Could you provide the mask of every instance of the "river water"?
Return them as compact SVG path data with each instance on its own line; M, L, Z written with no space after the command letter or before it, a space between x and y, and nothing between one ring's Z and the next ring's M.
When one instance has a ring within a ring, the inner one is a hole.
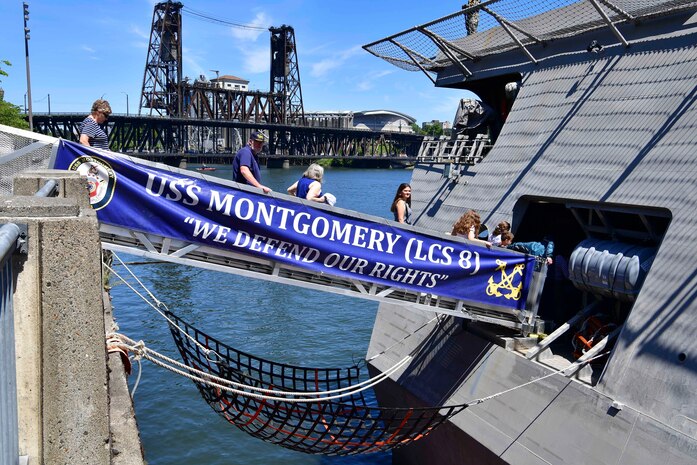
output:
M376 302L174 264L143 264L139 257L119 255L153 294L173 311L205 332L234 347L270 360L298 365L324 367L348 367L365 357L377 308ZM392 455L385 453L348 457L321 457L291 451L249 436L224 420L207 405L191 381L143 360L141 377L134 395L135 408L146 460L151 465L206 465L296 464L389 465ZM324 190L337 196L337 206L387 218L393 217L389 208L399 183L410 181L411 171L405 170L329 168L325 171ZM143 340L149 348L177 359L178 355L165 320L127 287L113 278L112 302L121 333L135 340ZM300 177L304 168L292 167L288 169L262 169L262 181L274 190L282 192ZM231 179L230 167L215 165L218 169L208 174ZM136 381L138 368L134 363L134 372L128 380L132 390ZM122 267L115 270L122 275Z

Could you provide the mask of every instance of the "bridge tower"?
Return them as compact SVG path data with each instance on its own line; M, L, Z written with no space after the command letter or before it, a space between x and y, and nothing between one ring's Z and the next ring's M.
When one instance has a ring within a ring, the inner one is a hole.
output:
M184 5L180 2L165 1L155 5L154 10L149 44L144 75L139 110L140 115L144 109L149 109L148 115L152 116L154 111L159 116L181 116L182 110L182 67L181 63L182 55L182 25L181 10Z
M283 25L278 28L271 27L271 46L270 89L277 108L281 109L282 121L286 124L302 124L304 120L304 112L294 31L291 26Z

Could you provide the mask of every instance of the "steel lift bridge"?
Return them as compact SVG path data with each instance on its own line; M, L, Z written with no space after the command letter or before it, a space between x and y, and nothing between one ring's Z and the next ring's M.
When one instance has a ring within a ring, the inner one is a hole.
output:
M236 151L245 144L251 131L264 130L269 136L267 158L290 159L310 159L324 157L359 158L407 161L414 161L423 137L412 133L353 129L353 113L306 113L304 109L296 42L294 29L287 25L270 28L270 67L268 91L237 88L228 79L236 77L224 75L209 79L202 75L192 81L184 75L183 48L184 26L182 15L227 27L263 28L247 25L243 26L185 7L182 2L166 1L154 4L153 15L137 115L133 113L111 115L108 124L110 150L135 154L145 158L177 164L182 160L209 163L228 163ZM80 126L85 114L50 113L34 115L35 128L41 133L77 141Z

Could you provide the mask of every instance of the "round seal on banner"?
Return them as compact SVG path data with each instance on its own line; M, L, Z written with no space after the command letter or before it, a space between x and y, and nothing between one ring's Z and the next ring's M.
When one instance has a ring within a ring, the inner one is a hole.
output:
M112 199L116 183L116 176L110 165L105 161L97 157L87 156L81 156L76 159L70 164L69 169L76 171L82 175L87 177L89 191L90 203L94 210L98 210L105 207Z

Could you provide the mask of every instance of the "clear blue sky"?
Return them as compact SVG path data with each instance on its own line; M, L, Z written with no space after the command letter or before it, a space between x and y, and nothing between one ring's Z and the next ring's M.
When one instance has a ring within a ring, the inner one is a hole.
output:
M467 91L436 88L424 74L400 69L366 52L361 46L456 11L464 1L428 2L421 0L366 0L344 1L322 0L266 0L243 2L216 0L183 2L185 7L231 22L260 26L261 30L236 28L203 21L183 12L183 75L194 78L201 74L215 78L214 70L248 79L253 89L269 91L269 26L291 25L295 32L305 111L389 109L405 113L422 122L435 119L452 121L459 98L472 97ZM102 96L110 101L114 112L125 113L127 93L130 112L137 113L155 0L103 0L99 1L55 0L29 0L29 48L33 111L47 112L49 93L52 112L88 112L93 101ZM9 77L1 78L6 100L23 107L26 90L26 75L23 31L22 0L1 0L0 5L0 59L10 60Z

